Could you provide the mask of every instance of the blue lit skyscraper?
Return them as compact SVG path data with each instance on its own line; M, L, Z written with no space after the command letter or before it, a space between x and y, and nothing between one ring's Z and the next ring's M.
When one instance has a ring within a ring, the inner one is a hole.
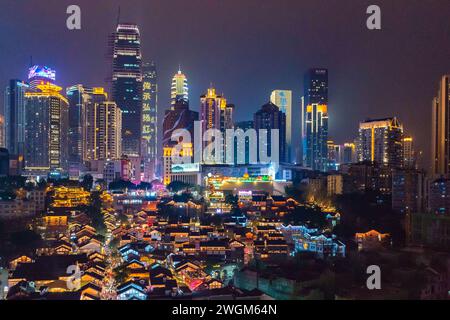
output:
M328 69L309 69L305 76L304 83L304 95L302 99L302 133L303 155L303 165L314 170L326 171L327 167L328 150L327 146L328 136Z

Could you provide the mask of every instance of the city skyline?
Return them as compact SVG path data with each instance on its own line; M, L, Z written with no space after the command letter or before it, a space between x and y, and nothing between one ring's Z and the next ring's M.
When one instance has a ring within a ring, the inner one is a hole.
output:
M327 67L330 71L330 135L337 142L349 141L356 134L359 122L367 118L399 117L416 140L417 149L427 152L430 134L431 102L441 76L450 70L450 62L444 58L446 50L437 50L431 45L446 35L446 29L438 27L444 22L444 15L437 8L443 1L437 1L432 4L404 8L401 1L389 5L391 11L383 16L383 23L387 30L374 34L364 29L365 15L353 16L360 6L364 13L364 3L342 2L341 18L336 18L332 12L337 10L336 4L327 4L327 10L317 9L318 5L306 3L301 6L298 20L301 24L309 11L320 13L336 30L327 29L308 19L310 35L288 29L294 20L286 8L299 6L287 0L276 6L282 11L274 18L283 19L276 27L255 27L239 20L239 26L245 31L242 35L231 40L233 45L244 49L237 52L219 46L221 52L216 52L214 37L208 37L214 58L199 53L200 43L196 38L184 36L187 31L194 30L199 32L199 40L220 29L228 20L224 14L230 12L230 7L213 1L196 12L185 10L191 22L188 30L181 30L164 20L169 8L163 3L146 4L140 1L132 1L135 7L122 6L121 20L134 22L140 25L143 38L143 52L146 57L156 62L160 80L159 119L163 119L163 111L170 100L170 79L180 65L190 80L191 109L198 111L197 99L211 82L223 91L236 106L235 120L239 121L248 120L245 115L248 109L252 113L268 100L268 93L277 88L293 90L293 119L300 117L299 105L302 92L302 75L308 67ZM0 58L13 62L0 70L0 80L3 87L10 78L24 78L23 71L28 65L31 54L35 63L52 66L59 71L60 84L64 87L79 83L91 86L103 86L107 68L104 58L106 38L114 27L119 1L100 2L94 5L80 1L84 19L81 32L71 32L64 28L64 15L61 15L60 31L66 36L63 43L52 33L44 33L51 24L57 29L59 21L45 22L45 28L36 28L34 34L40 41L35 40L24 34L21 27L10 34L1 33L7 46L14 34L22 39L21 50L13 57L10 51L0 52ZM243 3L240 15L247 14L258 7L258 15L251 16L257 21L264 18L275 7L275 2L260 7L255 1ZM205 10L217 10L219 15L208 31L199 29L195 17ZM161 38L163 28L169 39L176 35L182 39L174 52L165 39ZM104 18L105 24L93 29L92 11ZM232 78L247 78L249 85L243 90ZM42 50L44 42L54 42L55 49L50 52ZM64 10L66 3L59 2L47 10L53 11ZM410 39L409 34L417 30L420 34L407 43L396 39ZM352 50L352 62L345 59L346 53L354 44L356 51ZM5 1L5 9L1 15L6 24L9 5ZM435 19L406 19L412 16L428 16L432 14ZM229 27L224 29L223 34L235 34L235 27ZM423 54L433 56L432 63L424 63ZM71 53L84 42L85 52ZM19 9L24 5L13 3L19 15L26 14ZM416 47L428 49L427 53L422 49L416 53L409 50ZM260 52L258 60L246 52ZM324 40L319 43L315 38L319 31ZM301 49L292 39L287 42L287 38L301 40ZM393 19L404 19L403 27L399 22L394 25ZM178 11L186 8L181 2L174 10ZM394 57L387 48L396 48L397 52ZM34 17L27 14L24 20L36 21ZM386 52L386 58L378 57L377 52ZM352 41L342 38L349 31ZM37 14L41 9L29 4ZM345 27L344 20L355 28ZM65 65L66 60L74 61L72 65ZM151 21L143 18L153 14ZM230 64L224 63L230 59L235 62ZM275 37L282 34L286 32L286 37ZM287 48L280 52L277 48ZM330 38L337 35L336 41ZM102 9L96 10L101 3ZM410 109L418 110L412 113Z

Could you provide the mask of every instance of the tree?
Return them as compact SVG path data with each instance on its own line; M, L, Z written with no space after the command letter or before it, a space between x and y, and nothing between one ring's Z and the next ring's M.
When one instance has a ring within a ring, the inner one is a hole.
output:
M96 191L95 191L91 193L91 202L90 206L87 207L86 211L87 215L91 218L92 225L96 230L98 234L104 235L106 231L106 226L104 222L104 217L102 213L102 202L100 197L101 193L102 192Z
M87 191L90 191L92 189L94 180L93 179L92 175L88 174L85 174L81 183L82 187Z
M183 190L190 188L190 185L186 183L179 181L172 181L167 187L168 190L172 192L176 193Z
M238 204L238 196L230 194L227 194L225 198L225 203L226 203L232 206L232 207L236 207Z
M139 190L151 190L152 188L152 184L147 182L142 181L137 187Z
M129 181L121 180L115 180L109 184L109 189L112 190L119 190L132 189L136 189L136 185Z

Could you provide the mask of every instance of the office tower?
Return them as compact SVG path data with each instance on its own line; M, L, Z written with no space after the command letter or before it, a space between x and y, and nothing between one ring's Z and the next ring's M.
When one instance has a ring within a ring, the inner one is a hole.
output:
M10 80L5 92L5 107L4 111L5 121L5 145L8 150L10 155L18 160L18 170L20 171L23 165L24 148L25 138L25 92L29 89L29 85L19 80Z
M29 68L28 78L29 87L29 89L33 91L37 91L38 90L37 85L48 83L55 84L56 78L56 71L46 66L36 65L35 65Z
M314 170L325 171L327 166L327 152L328 130L328 70L315 68L308 71L305 76L304 81L304 95L302 99L302 133L303 155L303 165Z
M288 90L275 90L271 92L270 101L279 107L282 112L286 115L286 160L289 162L295 162L295 151L293 147L292 136L293 125L292 120L292 91Z
M189 92L187 79L185 75L180 71L182 70L178 70L178 71L174 76L172 80L171 89L171 105L175 105L177 103L182 103L189 104Z
M279 162L285 162L286 149L286 115L274 104L269 102L261 107L261 109L254 114L254 128L257 132L258 138L258 158L261 162L260 156L261 158L260 142L262 137L259 130L263 129L267 129L267 146L262 146L267 148L266 154L270 156L270 153L272 149L271 138L271 129L275 129L279 130Z
M410 169L415 168L416 164L415 157L415 155L413 147L413 138L409 136L402 138L402 165L404 168L408 168Z
M157 84L157 73L155 64L153 62L149 63L144 63L142 68L143 76L143 85L142 108L142 132L143 146L142 155L145 160L151 160L157 158L157 127L158 123L157 116L157 93L158 89Z
M450 168L450 125L448 121L450 114L450 75L444 75L441 79L437 96L433 99L432 106L432 139L431 143L432 151L432 174L436 176L448 176Z
M171 106L169 110L166 110L163 122L163 139L162 143L163 147L163 180L166 185L171 182L171 178L172 158L171 160L173 146L177 144L178 141L172 141L172 135L176 129L184 129L189 131L191 136L191 143L185 143L183 149L183 154L193 155L194 141L194 122L199 120L199 116L198 112L192 111L189 108L188 102L184 100L180 100Z
M403 127L396 117L390 118L372 120L368 120L360 123L359 129L358 148L358 161L368 161L395 168L401 167L402 163L402 147Z
M83 137L85 141L84 160L88 161L99 160L109 160L120 159L121 155L121 144L122 138L121 134L122 124L122 112L115 102L107 101L99 101L101 102L89 103L87 106L85 113L85 125Z
M62 88L50 83L37 85L37 92L29 92L25 93L26 109L25 116L26 120L25 137L26 144L25 151L25 169L31 171L47 172L50 170L65 170L67 165L68 146L67 142L68 124L68 100L60 94Z
M133 24L119 24L112 38L113 69L112 72L112 100L117 103L118 107L122 110L123 114L122 132L123 144L122 148L124 153L129 156L140 156L142 110L142 76L141 63L142 65L140 34L138 26Z

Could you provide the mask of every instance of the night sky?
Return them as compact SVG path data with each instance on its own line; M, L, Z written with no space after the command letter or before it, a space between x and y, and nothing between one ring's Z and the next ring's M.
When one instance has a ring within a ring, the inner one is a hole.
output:
M269 99L272 89L291 89L294 95L294 116L299 120L304 71L310 67L325 67L329 69L329 96L330 136L338 143L353 139L357 133L358 123L366 118L398 116L404 124L406 131L415 137L419 148L429 153L431 99L436 94L439 78L446 73L450 73L450 0L188 0L69 0L0 0L0 85L4 88L10 78L25 79L32 54L34 64L43 64L57 69L57 84L64 87L77 83L104 87L108 66L106 58L107 37L114 30L119 3L121 7L121 22L133 22L139 24L141 30L144 60L155 60L159 74L159 106L161 116L168 105L171 78L180 65L189 79L191 108L198 111L199 97L211 83L232 102L236 104L236 121L251 119L254 112ZM71 4L79 4L82 10L82 31L70 31L66 29L66 7ZM369 31L366 27L366 8L371 4L378 4L382 10L382 31Z

